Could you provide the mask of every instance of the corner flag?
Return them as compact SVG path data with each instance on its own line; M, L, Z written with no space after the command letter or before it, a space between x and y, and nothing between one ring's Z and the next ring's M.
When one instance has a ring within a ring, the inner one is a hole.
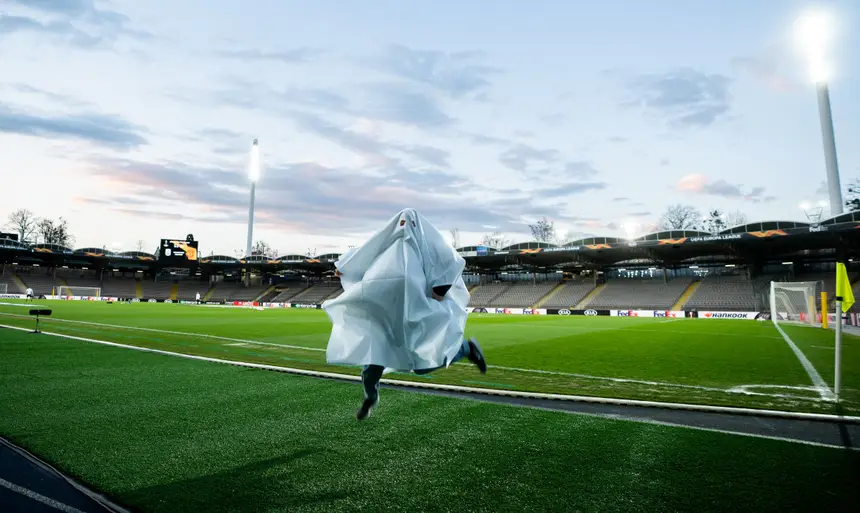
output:
M842 312L844 313L848 311L855 302L854 296L848 276L845 264L837 262L836 272L837 270L836 283L836 296L841 296L842 300Z

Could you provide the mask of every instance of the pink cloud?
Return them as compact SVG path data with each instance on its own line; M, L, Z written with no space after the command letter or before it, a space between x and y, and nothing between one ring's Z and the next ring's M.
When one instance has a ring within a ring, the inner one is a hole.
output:
M701 174L692 174L684 176L680 179L676 186L676 190L683 192L688 192L701 193L708 182L707 178Z

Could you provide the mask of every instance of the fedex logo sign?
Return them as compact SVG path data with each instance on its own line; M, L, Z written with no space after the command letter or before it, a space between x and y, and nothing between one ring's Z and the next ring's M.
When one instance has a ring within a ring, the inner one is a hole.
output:
M638 312L627 310L629 311L618 311L617 314L619 316L626 316L637 317L639 316Z
M677 317L677 313L672 311L654 311L653 314L654 317L665 318L675 318Z

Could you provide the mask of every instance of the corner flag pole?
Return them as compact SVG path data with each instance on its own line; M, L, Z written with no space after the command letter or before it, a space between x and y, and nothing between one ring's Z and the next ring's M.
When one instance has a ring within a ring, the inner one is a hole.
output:
M836 267L836 280L835 303L836 308L835 345L834 393L837 401L839 400L839 394L841 386L841 349L843 325L843 313L848 311L855 302L853 292L845 264L842 262L837 262Z
M841 383L841 354L842 332L842 326L843 322L842 315L842 302L843 298L837 293L835 300L836 313L835 324L835 362L834 393L836 401L838 402L839 398Z

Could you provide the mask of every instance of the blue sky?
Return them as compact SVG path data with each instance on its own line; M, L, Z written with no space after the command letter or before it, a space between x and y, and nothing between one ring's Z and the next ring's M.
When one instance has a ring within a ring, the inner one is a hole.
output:
M158 239L194 233L204 252L231 254L245 243L248 196L245 168L251 139L259 137L265 166L258 190L256 235L281 252L340 251L360 240L401 208L416 207L443 230L459 228L461 245L477 243L484 233L500 230L513 242L528 240L528 224L545 215L569 238L580 234L623 235L622 225L635 223L645 232L671 203L744 212L750 220L804 220L799 203L825 199L823 158L815 93L791 39L791 23L810 3L791 1L459 1L178 1L0 0L0 171L4 185L3 212L25 207L42 216L67 218L79 247L107 245L132 250L141 239L154 249ZM860 84L860 40L851 28L860 26L860 8L855 1L821 3L839 19L830 90L843 184L860 175Z

